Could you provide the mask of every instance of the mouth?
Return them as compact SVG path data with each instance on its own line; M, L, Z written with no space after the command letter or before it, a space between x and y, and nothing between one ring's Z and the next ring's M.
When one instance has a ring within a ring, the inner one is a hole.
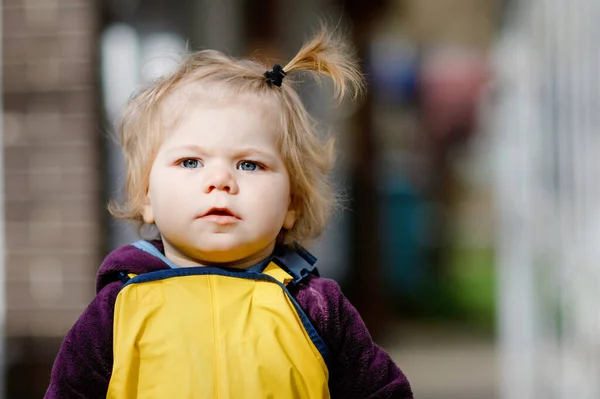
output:
M220 224L224 224L231 223L235 221L242 219L227 208L212 208L200 217L202 219L213 221Z

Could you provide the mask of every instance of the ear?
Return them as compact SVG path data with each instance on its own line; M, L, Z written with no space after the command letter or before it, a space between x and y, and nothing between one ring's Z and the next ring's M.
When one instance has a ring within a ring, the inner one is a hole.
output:
M291 230L293 227L295 223L296 219L296 211L292 209L288 209L287 213L286 213L283 225L283 228L287 230Z
M289 201L288 209L285 216L282 228L286 230L291 230L295 224L297 217L298 211L297 213L298 206L298 202L297 204L296 197L291 193Z
M148 195L146 195L143 206L142 207L142 213L143 219L146 224L153 224L155 221L150 199Z

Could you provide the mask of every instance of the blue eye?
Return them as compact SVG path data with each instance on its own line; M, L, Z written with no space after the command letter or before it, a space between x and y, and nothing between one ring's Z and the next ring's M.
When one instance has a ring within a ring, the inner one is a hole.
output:
M194 169L200 166L200 162L196 159L186 159L180 162L180 164L185 168Z
M259 169L260 169L260 167L257 163L250 161L243 161L238 164L238 169L244 171L255 171Z

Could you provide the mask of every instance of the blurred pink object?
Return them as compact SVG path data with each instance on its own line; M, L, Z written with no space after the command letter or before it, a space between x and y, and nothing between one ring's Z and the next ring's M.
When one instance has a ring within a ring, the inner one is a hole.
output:
M473 132L477 114L477 106L480 94L490 76L490 71L486 52L456 47L449 47L431 51L424 59L421 72L420 93L423 120L425 133L429 135L431 139L449 144L467 138Z

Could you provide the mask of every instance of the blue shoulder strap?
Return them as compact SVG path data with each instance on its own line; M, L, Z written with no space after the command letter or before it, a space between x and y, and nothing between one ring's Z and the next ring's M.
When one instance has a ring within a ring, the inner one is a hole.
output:
M294 246L296 247L290 248L286 247L281 254L274 255L272 259L275 263L286 271L294 278L291 284L297 284L312 274L319 276L319 273L315 265L317 259L304 248L298 245Z

